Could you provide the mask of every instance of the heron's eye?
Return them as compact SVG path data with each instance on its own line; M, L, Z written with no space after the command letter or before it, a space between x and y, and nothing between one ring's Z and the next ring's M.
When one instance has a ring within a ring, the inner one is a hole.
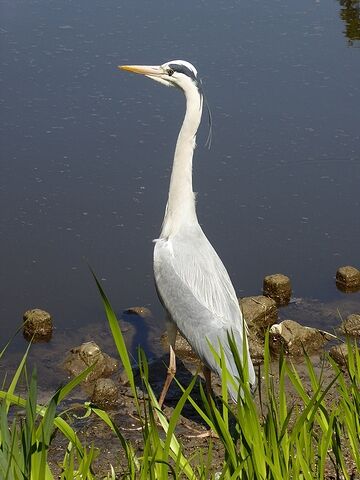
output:
M174 70L170 68L168 68L167 72L169 76L172 76L174 74Z

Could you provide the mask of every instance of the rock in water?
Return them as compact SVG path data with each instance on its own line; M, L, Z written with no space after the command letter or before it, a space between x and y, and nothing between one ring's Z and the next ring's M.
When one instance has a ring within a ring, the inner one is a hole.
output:
M341 332L345 335L357 336L360 337L360 315L358 314L351 314L343 321L340 328Z
M111 375L118 367L118 362L107 354L101 351L99 346L93 341L86 342L79 346L71 349L64 362L64 367L71 375L76 376L89 366L95 364L94 368L87 376L85 380L87 382L92 382L101 377L106 377Z
M115 405L118 399L118 387L112 379L106 378L99 378L95 383L93 393L91 399L91 401L101 408L105 409Z
M23 316L24 323L23 326L23 334L26 340L36 342L46 342L50 340L52 335L53 327L51 316L48 312L37 308L26 311Z
M339 268L336 273L336 284L338 288L346 293L349 292L354 292L360 290L360 271L356 268L352 266L345 266Z
M319 351L326 342L335 337L328 333L311 327L303 326L292 320L283 320L280 324L276 324L271 327L269 333L270 346L272 351L278 354L283 348L286 354L297 356L303 356L304 351L309 354Z
M342 344L334 346L330 349L329 354L336 362L339 366L344 367L346 367L348 362L348 356L349 350L347 349L351 348L354 350L354 354L355 356L356 348L360 354L360 348L359 350L355 343L347 345L346 343L342 343Z
M264 333L266 329L277 321L278 313L275 301L267 296L254 296L250 297L245 297L238 300L246 322L250 330L255 330Z
M263 294L275 300L278 306L283 305L287 305L290 301L292 289L290 279L286 276L282 274L274 274L265 277L263 283Z
M278 316L278 312L275 300L266 296L253 296L239 299L239 303L249 330L248 335L249 346L250 354L254 364L257 365L262 363L264 356L264 334L268 327L277 322Z

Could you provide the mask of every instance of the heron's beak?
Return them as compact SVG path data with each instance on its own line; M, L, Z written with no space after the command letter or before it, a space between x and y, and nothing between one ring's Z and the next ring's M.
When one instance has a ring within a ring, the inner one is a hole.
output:
M162 69L158 66L153 66L133 65L121 65L123 66L118 66L118 68L124 70L139 74L146 75L155 76L160 75L164 73Z

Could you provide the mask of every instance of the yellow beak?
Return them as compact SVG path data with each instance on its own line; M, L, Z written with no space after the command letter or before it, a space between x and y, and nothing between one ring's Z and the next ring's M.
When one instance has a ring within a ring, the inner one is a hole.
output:
M124 70L139 74L148 75L160 75L164 73L160 67L158 66L153 66L133 65L121 65L123 66L118 66L118 68Z

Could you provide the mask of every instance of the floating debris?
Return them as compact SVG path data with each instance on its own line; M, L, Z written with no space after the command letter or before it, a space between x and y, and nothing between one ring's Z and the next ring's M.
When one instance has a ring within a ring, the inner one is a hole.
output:
M131 307L125 310L124 313L129 314L133 314L141 316L143 318L147 318L152 316L152 313L149 308L141 306L134 306L136 307Z

